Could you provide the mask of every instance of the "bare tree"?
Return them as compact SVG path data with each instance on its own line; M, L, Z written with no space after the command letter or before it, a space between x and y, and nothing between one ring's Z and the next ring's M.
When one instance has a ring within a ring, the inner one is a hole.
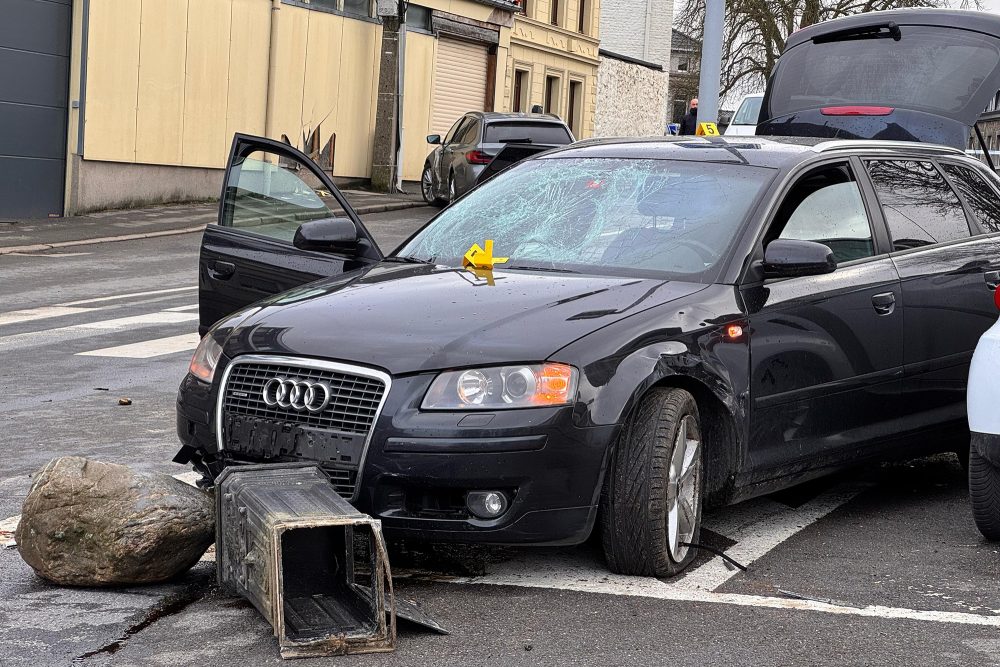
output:
M790 34L809 25L839 17L866 12L911 7L948 7L949 0L727 0L726 5L721 94L752 92L762 90ZM701 41L706 0L688 0L674 19L677 29ZM960 0L962 8L977 8L981 6L981 0Z

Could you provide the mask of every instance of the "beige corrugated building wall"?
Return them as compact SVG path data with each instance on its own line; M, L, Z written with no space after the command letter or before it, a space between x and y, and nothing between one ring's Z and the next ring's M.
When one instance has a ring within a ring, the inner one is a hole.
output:
M271 134L313 154L336 178L365 179L370 176L382 29L370 0L239 0L91 0L74 4L70 92L66 201L67 213L218 196L224 166L233 133ZM501 0L425 0L409 8L405 41L403 139L404 178L416 181L429 148L424 139L451 115L456 119L469 108L453 107L432 89L439 56L455 45L481 51L486 67L453 73L446 87L482 91L481 109L502 109L514 6ZM268 72L271 57L276 59L273 118L267 119ZM277 15L275 43L271 45L272 19Z

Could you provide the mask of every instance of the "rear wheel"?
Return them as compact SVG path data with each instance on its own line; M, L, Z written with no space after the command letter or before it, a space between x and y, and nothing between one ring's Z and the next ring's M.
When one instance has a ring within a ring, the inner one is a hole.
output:
M436 206L442 206L445 202L434 195L432 168L428 164L424 169L421 176L421 194L426 203Z
M988 460L981 456L974 446L970 449L968 466L969 476L969 487L974 519L977 527L986 538L992 541L1000 541L1000 469Z
M657 388L642 399L624 426L616 444L602 500L602 544L609 568L616 573L649 576L671 576L683 570L694 558L696 550L687 545L698 542L701 526L703 483L703 450L699 415L696 402L691 394L681 389Z

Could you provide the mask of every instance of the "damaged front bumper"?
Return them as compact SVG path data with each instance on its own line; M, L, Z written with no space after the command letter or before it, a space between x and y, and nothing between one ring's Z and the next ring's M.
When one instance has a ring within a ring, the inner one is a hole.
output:
M359 455L357 442L335 435L329 437L288 425L242 423L241 428L267 436L242 438L253 446L219 450L214 423L214 388L189 375L181 384L177 408L177 433L184 446L175 461L192 464L212 480L227 466L274 461L317 460L330 475L336 489L359 510L381 519L387 534L424 540L552 545L580 543L588 538L595 521L601 485L615 426L580 426L575 423L573 406L482 412L431 412L419 410L419 404L433 375L395 378L363 457ZM482 518L469 509L469 492L496 492L505 498L504 510L495 518Z

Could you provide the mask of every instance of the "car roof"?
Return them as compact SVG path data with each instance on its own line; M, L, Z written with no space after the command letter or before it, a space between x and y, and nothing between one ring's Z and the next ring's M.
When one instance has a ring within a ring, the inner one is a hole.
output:
M502 121L508 122L513 121L540 122L565 125L564 121L554 114L546 114L514 112L509 113L495 112L471 112L468 114L480 117L487 123Z
M908 156L916 154L940 154L952 156L964 156L963 152L955 148L914 142L865 140L834 140L812 137L777 137L743 136L723 137L668 136L641 138L611 138L586 140L547 152L534 159L585 158L655 159L714 162L727 162L773 168L791 167L821 153L837 151L858 151L875 150L889 153L896 152Z
M893 10L870 12L834 19L811 25L793 33L787 39L784 51L788 51L793 47L822 35L838 31L893 22L900 26L933 26L962 29L1000 36L1000 16L985 12L949 9L905 8Z

